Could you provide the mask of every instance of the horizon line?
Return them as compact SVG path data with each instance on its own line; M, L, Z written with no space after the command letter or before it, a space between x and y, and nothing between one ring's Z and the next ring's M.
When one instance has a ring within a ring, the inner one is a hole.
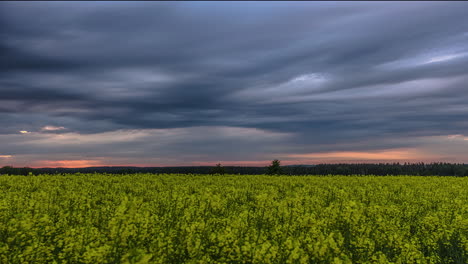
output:
M212 165L186 165L164 166L149 166L127 165L106 165L98 166L76 167L42 167L16 166L6 165L0 166L0 168L8 167L17 168L42 169L78 169L101 168L164 168L203 167L214 167L219 163L216 163ZM429 162L420 161L416 162L352 162L319 163L313 164L295 164L281 165L282 167L301 166L306 166L329 165L404 165L429 164L454 164L467 165L468 162L451 162L433 161ZM222 167L244 167L261 168L268 167L270 164L264 166L240 165L224 165L220 163Z

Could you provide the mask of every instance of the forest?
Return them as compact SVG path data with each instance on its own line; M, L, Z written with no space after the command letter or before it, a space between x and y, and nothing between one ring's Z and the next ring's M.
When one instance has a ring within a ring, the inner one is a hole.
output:
M329 164L307 165L297 165L281 166L279 173L269 173L268 167L223 166L220 164L217 166L191 166L169 167L99 167L77 168L30 168L26 167L20 168L9 166L3 166L0 170L0 174L19 175L27 175L77 173L98 173L121 174L143 173L164 174L226 174L256 175L269 174L294 175L375 175L379 176L394 175L435 176L468 176L468 164L450 163L422 163L389 163L367 164Z

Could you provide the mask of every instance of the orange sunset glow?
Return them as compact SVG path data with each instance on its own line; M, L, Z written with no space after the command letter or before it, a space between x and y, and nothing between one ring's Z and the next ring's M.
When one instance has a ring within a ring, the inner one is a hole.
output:
M106 165L99 161L93 160L60 160L56 161L40 161L34 166L35 168L46 167L51 167L80 168L89 167L102 166Z
M348 160L369 160L384 161L391 160L389 161L406 160L425 160L432 157L415 149L402 149L400 150L387 150L372 152L359 152L355 151L329 152L321 153L299 154L293 154L286 156L289 158L312 159L335 160L345 159Z

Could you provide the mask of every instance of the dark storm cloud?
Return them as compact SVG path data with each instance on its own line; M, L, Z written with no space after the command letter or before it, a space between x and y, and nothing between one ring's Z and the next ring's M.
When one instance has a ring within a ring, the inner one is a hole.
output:
M53 133L73 132L81 134L108 133L123 129L190 129L194 127L232 127L261 130L267 133L286 133L292 136L277 139L281 147L275 153L304 153L316 151L385 149L416 146L421 141L406 139L468 133L467 116L468 82L468 4L461 2L374 2L298 2L294 3L176 2L30 2L26 3L2 2L0 6L0 108L1 134L17 133L21 130L41 133L44 126L66 127ZM213 140L208 137L184 147L174 141L171 145L180 151L194 153L210 142L219 149L234 148L228 139ZM254 143L237 138L239 151L249 151ZM125 147L114 143L105 147L109 153ZM273 150L264 146L258 147L263 154ZM224 155L213 150L206 150L213 155ZM9 152L15 152L14 143L10 144Z

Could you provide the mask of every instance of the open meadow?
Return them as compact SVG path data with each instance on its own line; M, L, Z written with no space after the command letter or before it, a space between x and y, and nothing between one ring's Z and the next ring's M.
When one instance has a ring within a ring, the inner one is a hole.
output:
M468 246L468 178L455 177L377 176L314 176L168 175L140 174L133 175L70 174L64 175L20 176L0 176L0 263L390 263L466 263Z

